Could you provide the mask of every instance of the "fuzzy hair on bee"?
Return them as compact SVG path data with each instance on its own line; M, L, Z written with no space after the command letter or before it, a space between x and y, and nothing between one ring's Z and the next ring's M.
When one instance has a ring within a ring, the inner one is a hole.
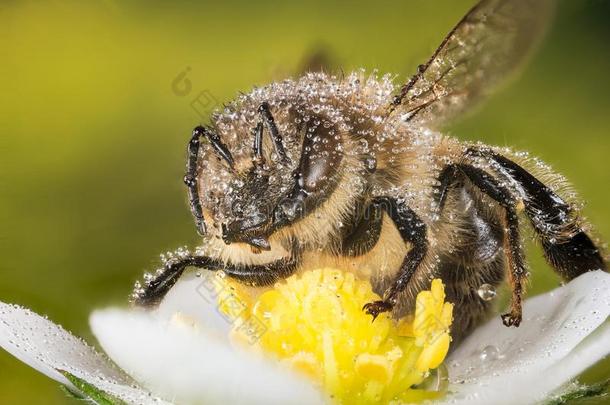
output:
M541 37L553 7L550 0L481 0L459 21L432 55L403 86L396 86L394 76L359 71L343 76L319 72L253 89L211 116L211 125L196 127L189 142L186 179L192 213L203 242L195 254L185 253L165 262L157 275L136 288L134 299L139 306L156 305L189 266L224 273L252 286L264 286L305 269L329 266L349 270L370 281L382 300L365 304L363 309L374 318L384 311L400 317L412 309L418 291L429 288L432 279L441 278L447 286L447 300L455 304L452 336L458 341L488 316L492 306L476 292L482 284L497 287L508 279L512 292L510 309L502 318L506 326L519 326L522 318L521 303L528 274L522 247L522 228L528 222L552 267L567 281L587 271L606 269L606 263L579 212L577 201L561 176L553 173L548 167L523 153L477 143L464 143L437 130L476 103L525 60Z

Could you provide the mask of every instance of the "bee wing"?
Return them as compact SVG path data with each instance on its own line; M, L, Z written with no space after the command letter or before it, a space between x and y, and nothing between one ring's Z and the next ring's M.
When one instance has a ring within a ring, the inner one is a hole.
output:
M541 38L553 9L553 0L482 0L467 13L445 38L429 60L418 68L418 72L401 88L401 92L394 98L390 111L403 114L405 120L434 127L442 125L491 91L495 85L518 67L526 58Z

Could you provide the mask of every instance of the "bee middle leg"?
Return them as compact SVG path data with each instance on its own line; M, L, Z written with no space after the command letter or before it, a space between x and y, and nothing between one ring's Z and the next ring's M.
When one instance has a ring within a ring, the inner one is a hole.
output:
M426 224L420 219L414 211L405 204L398 202L395 198L387 197L376 197L372 203L378 208L384 210L395 224L402 238L406 243L410 243L412 247L406 255L396 278L384 295L383 300L371 302L364 305L363 310L372 316L374 320L381 313L391 311L397 302L398 295L404 290L424 259L428 251L427 230Z

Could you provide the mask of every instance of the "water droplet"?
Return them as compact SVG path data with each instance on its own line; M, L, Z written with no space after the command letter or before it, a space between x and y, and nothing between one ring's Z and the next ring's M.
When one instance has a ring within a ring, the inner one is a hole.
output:
M495 288L491 285L486 283L487 284L482 284L477 291L478 294L481 299L485 301L489 301L495 298L496 294L496 292Z
M479 356L482 361L491 361L495 360L499 358L499 349L495 346L491 345L487 345L481 352Z
M365 161L366 168L369 170L375 170L376 168L377 162L375 158L376 157L370 157L366 158Z

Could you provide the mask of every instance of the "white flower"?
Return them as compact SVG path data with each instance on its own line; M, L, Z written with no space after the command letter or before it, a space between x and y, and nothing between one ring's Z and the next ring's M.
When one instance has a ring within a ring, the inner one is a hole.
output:
M225 340L230 325L220 316L211 300L202 300L199 279L193 275L185 277L170 293L158 310L151 312L117 309L107 309L94 312L90 319L92 329L104 351L122 370L80 340L46 319L18 306L0 303L0 346L21 360L64 385L77 394L97 399L101 396L136 404L167 403L313 404L326 402L326 398L306 380L277 367L274 363L232 347ZM610 274L598 271L585 274L554 291L528 299L524 305L525 318L519 328L505 328L497 316L480 327L453 352L447 361L450 380L449 392L441 402L474 404L535 403L544 399L586 369L610 353Z

